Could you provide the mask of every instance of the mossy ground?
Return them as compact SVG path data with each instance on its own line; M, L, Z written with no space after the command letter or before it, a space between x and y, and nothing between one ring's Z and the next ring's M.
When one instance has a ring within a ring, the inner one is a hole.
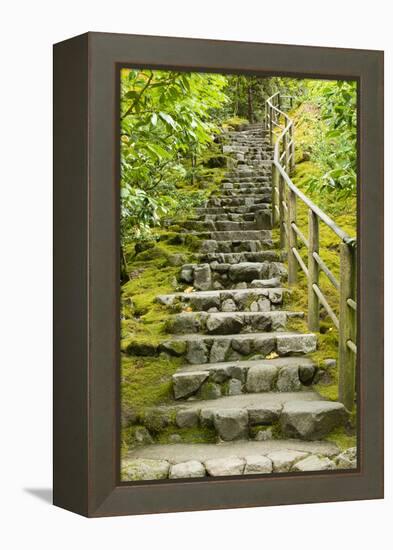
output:
M296 168L291 177L296 186L302 191L318 206L335 221L337 225L352 237L356 237L357 219L356 195L348 197L343 200L335 191L323 193L312 192L307 184L310 173L317 176L322 175L321 168L312 159L313 144L318 137L318 125L320 131L320 123L315 105L303 104L289 114L295 122ZM320 366L325 358L338 360L338 331L322 306L320 312L320 331L318 335L318 350L310 355ZM319 232L319 254L339 282L340 275L340 262L339 247L340 241L333 231L320 221ZM307 312L308 293L306 276L299 266L298 281L284 301L286 309L294 309ZM319 287L337 316L339 312L339 292L332 284L324 273L320 271ZM331 384L317 384L315 388L323 397L333 400L338 400L338 374L337 367L330 371ZM304 235L308 238L308 207L298 198L297 203L297 224ZM346 434L343 430L331 433L330 440L335 440L340 447L354 446L355 436ZM304 332L308 331L307 318L290 320L287 328ZM307 250L303 243L298 238L298 250L303 260L307 266ZM274 228L274 238L278 243L279 237L279 230Z
M192 211L177 214L168 228L158 227L152 231L149 243L130 242L124 248L129 279L121 285L121 390L122 432L122 448L124 452L134 444L134 423L150 407L168 403L173 399L171 377L181 365L181 359L163 354L156 355L155 351L159 343L166 339L171 309L160 304L156 300L157 295L170 293L183 290L188 285L181 285L177 279L181 265L172 265L177 255L181 255L181 264L192 262L201 241L196 236L179 232L183 230L179 224L182 220L189 219ZM185 442L208 442L212 440L210 430L180 429L169 427L157 435L156 440L162 442L169 442L169 436L177 432ZM200 170L204 180L188 187L190 192L203 189L206 197L217 188L225 172L222 167L212 168L207 167ZM136 356L131 351L143 347L144 351L152 349L152 356Z

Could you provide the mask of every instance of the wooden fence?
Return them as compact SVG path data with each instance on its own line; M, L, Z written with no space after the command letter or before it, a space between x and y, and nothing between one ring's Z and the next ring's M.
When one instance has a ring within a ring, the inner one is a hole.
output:
M308 283L308 326L311 331L318 332L320 320L320 304L325 309L338 331L339 339L339 399L349 411L354 408L357 345L356 347L356 240L351 238L327 215L297 188L292 181L290 176L295 166L294 123L284 110L292 106L292 97L282 95L278 92L270 97L266 102L266 123L274 150L272 169L272 209L273 225L280 227L280 247L288 253L288 284L296 284L299 267L305 273ZM319 254L319 227L321 221L340 239L340 275L338 281ZM336 315L319 285L320 270L324 273L329 281L339 294L339 316ZM296 207L299 198L308 208L308 236L304 235L297 224ZM298 249L298 239L302 242L308 251L308 260L306 265Z

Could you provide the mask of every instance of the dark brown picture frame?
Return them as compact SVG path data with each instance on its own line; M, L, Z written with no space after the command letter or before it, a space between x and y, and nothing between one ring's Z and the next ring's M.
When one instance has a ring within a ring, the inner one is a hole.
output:
M88 33L54 45L54 486L54 504L89 517L366 499L383 498L383 51L357 50L98 33ZM169 480L124 484L119 481L119 154L118 124L119 69L125 66L236 73L357 80L359 85L358 162L359 197L358 202L358 289L358 354L357 377L359 404L358 470L324 473L278 474L195 480Z

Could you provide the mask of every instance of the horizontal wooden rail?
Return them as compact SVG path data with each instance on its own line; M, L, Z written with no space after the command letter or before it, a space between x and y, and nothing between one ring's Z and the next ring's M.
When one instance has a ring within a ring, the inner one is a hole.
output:
M266 125L269 131L270 140L274 150L272 165L272 213L274 226L278 225L280 229L280 247L288 252L288 281L290 285L296 283L299 267L305 274L308 285L308 326L311 331L318 332L320 323L320 305L324 308L338 331L339 341L339 398L349 410L353 410L355 398L356 334L356 240L352 238L319 207L304 194L293 182L290 176L295 167L295 146L294 123L283 109L283 100L289 100L291 108L294 99L276 92L265 103ZM319 254L319 226L321 221L340 239L340 275L338 279ZM319 282L320 272L324 273L328 280L339 294L339 315L334 311L320 287ZM307 208L309 217L308 226L308 238L296 224L296 202L298 198ZM298 249L297 238L306 246L308 257L307 265Z
M329 315L337 329L339 329L339 320L338 318L328 303L325 296L324 295L318 286L315 283L311 286L318 297L321 303Z
M357 354L357 347L355 343L350 340L349 339L346 343L348 348L354 353Z
M292 222L291 225L296 234L301 240L304 244L307 249L309 248L309 243L307 239L300 229L298 227L295 222Z
M330 281L337 290L339 290L339 283L325 263L319 255L318 253L314 252L313 255L320 268L325 274Z
M306 266L299 253L295 247L294 248L293 246L292 251L299 264L306 276L307 278L309 273L308 270L308 269Z
M357 305L355 301L349 298L348 297L347 302L348 306L354 310L355 312L357 309Z

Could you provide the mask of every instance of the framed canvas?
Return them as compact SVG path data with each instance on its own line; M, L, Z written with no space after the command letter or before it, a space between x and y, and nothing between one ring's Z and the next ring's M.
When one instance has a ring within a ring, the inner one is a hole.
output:
M90 517L383 498L383 52L376 51L96 33L88 33L54 45L54 505Z

